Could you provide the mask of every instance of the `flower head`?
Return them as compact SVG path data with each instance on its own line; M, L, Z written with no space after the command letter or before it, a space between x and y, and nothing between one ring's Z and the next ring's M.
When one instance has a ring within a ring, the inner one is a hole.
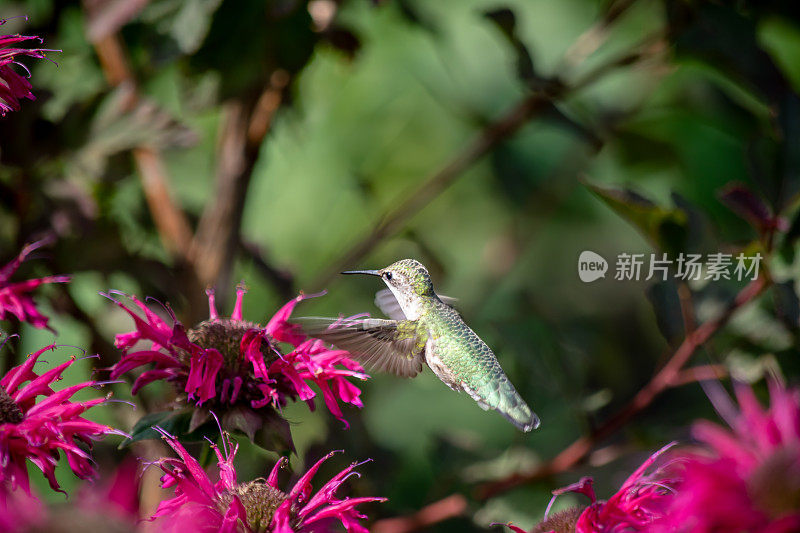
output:
M577 520L575 528L576 533L587 533L600 532L617 533L648 530L656 522L662 518L682 483L682 468L678 468L680 461L670 461L652 471L648 472L661 455L676 444L671 442L652 455L624 482L619 491L606 501L595 501L592 497L592 504L583 511Z
M800 530L800 390L788 389L773 381L770 385L771 406L766 410L761 407L751 388L737 383L735 388L740 410L730 421L731 427L727 429L707 421L698 421L693 428L693 435L708 446L713 453L687 453L684 484L672 503L662 531L679 531L708 532L714 531L787 532Z
M584 477L579 482L553 491L553 497L546 511L544 520L530 531L532 533L625 533L639 531L650 531L653 525L662 519L682 482L682 469L678 460L660 464L656 469L651 469L664 453L676 443L670 443L652 455L626 480L618 491L606 501L596 499L592 478ZM586 508L575 507L550 515L549 511L557 496L571 492L583 494L590 499L591 504ZM515 533L525 533L521 528L506 523Z
M29 323L38 328L47 328L48 318L38 311L30 294L34 289L43 284L50 283L61 283L69 281L69 276L50 276L18 282L9 282L10 278L19 267L33 251L46 244L47 240L41 240L25 246L16 258L0 269L0 321L14 314L19 320ZM0 98L2 98L2 87L0 83ZM0 57L2 57L2 50L0 50Z
M326 349L322 341L306 338L287 322L296 304L307 296L301 295L284 305L265 326L245 320L241 311L245 289L239 286L236 303L231 317L221 317L216 310L214 291L208 290L210 318L187 330L173 315L171 326L134 296L129 297L144 317L117 299L113 301L133 318L137 330L116 336L116 346L123 351L122 359L111 368L112 380L139 366L153 364L154 368L141 372L131 389L134 394L143 386L157 380L173 382L179 393L178 404L197 406L202 414L197 423L206 421L212 411L220 415L223 427L241 430L252 438L270 412L283 407L289 398L307 401L313 410L315 393L308 383L317 384L329 410L339 419L345 421L338 400L361 407L360 390L347 378L368 379L360 365L349 358L347 351ZM150 349L138 350L132 349L140 341L150 341ZM290 344L293 348L284 354L279 343Z
M85 448L91 446L92 439L96 439L107 433L118 433L110 427L90 421L80 416L91 407L106 402L107 398L103 397L83 402L71 402L70 398L80 390L98 385L96 381L88 381L56 391L51 388L67 368L75 362L73 358L39 375L32 369L40 357L46 350L53 350L56 346L50 345L29 356L24 363L11 369L0 381L0 485L8 483L12 489L20 487L28 493L29 489L26 459L30 461L42 471L54 490L61 490L55 476L55 467L62 451L76 476L84 480L93 476L94 468L89 454Z
M267 478L239 484L233 462L239 445L232 442L226 432L222 433L223 450L211 445L218 459L219 481L213 482L199 464L173 436L159 429L164 439L177 454L179 458L164 458L156 463L164 472L161 481L163 488L175 488L175 497L161 502L151 520L159 519L158 525L168 531L183 531L261 533L323 532L332 531L334 523L339 522L351 533L368 532L359 522L366 517L355 509L362 503L385 500L385 498L369 497L338 499L336 491L349 476L358 474L353 470L359 463L353 463L327 482L314 494L311 481L321 466L333 453L328 454L311 467L286 493L278 486L278 473L285 463L283 458L276 463Z
M27 56L39 59L45 58L45 52L56 50L33 48L20 48L15 45L32 40L43 41L38 36L26 36L15 34L13 35L0 35L0 116L4 116L8 111L16 111L20 109L20 98L35 100L31 85L26 78L16 72L10 65L15 64L19 66L29 74L26 67L17 60L18 56ZM6 23L8 19L0 19L0 27Z

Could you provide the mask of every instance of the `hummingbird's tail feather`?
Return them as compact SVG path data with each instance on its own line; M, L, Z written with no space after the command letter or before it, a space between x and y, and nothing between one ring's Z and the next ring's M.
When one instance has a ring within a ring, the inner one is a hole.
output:
M462 388L485 410L491 409L495 410L522 431L528 432L539 427L540 419L528 406L502 371L500 375L483 384L477 391L462 384Z

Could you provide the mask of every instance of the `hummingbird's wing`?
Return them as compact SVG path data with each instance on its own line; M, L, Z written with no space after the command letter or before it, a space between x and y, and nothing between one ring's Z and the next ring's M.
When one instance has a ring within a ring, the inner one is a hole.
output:
M374 301L377 307L388 317L398 321L407 319L399 303L390 289L386 288L376 292ZM437 297L444 303L453 308L458 299L438 294Z
M311 318L300 318L302 331L306 334L322 340L349 352L353 358L371 369L394 374L403 377L413 377L420 373L424 365L425 338L422 337L416 322L405 320L360 319L347 321L339 319Z
M399 303L390 289L382 289L375 293L375 304L385 315L393 320L399 321L407 319Z
M447 295L438 294L437 292L437 297L444 303L449 306L455 308L455 304L458 300L458 298L446 296Z

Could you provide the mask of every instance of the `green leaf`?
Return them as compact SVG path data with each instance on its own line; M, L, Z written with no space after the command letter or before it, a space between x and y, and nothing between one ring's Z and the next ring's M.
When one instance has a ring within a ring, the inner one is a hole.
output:
M588 189L624 219L630 223L636 228L658 249L673 255L684 248L688 234L688 218L686 213L678 208L668 208L660 206L635 192L627 189L607 189L586 183Z
M138 420L131 431L131 436L120 444L119 448L123 448L136 441L161 438L159 434L153 427L157 426L180 439L180 438L188 433L190 421L194 410L190 408L186 408L179 410L172 410L147 414Z
M148 22L155 22L155 27L159 32L169 35L174 39L181 51L186 54L191 54L197 51L207 35L212 23L213 16L222 0L189 0L185 1L169 0L160 0L149 5L142 13L142 19Z
M174 119L170 114L148 102L140 102L132 109L128 109L132 91L128 86L121 86L109 94L100 104L89 126L90 133L82 147L71 157L66 172L76 180L99 180L105 172L112 157L142 145L165 147L183 147L193 145L197 140L194 132Z
M800 90L800 28L792 21L776 15L771 15L759 20L756 37L760 45L771 57L781 71L791 83L795 90Z
M251 441L255 441L256 432L263 427L263 418L252 409L242 406L237 406L225 413L222 418L221 423L226 430L232 431L236 431L246 434Z
M119 448L123 448L135 441L160 438L159 434L153 427L158 426L181 441L199 442L206 438L216 440L219 435L219 428L212 418L209 410L203 408L187 407L182 409L151 413L138 420L131 431L131 438L124 441ZM287 455L295 451L289 423L272 409L262 409L257 412L247 407L238 406L221 413L220 422L223 430L247 436L253 443L265 449Z
M670 279L664 281L660 281L649 286L646 292L647 297L652 306L656 317L658 328L670 346L677 346L685 336L684 325L681 310L681 306L676 284L674 280Z
M211 417L211 413L207 410L198 408L199 409L195 409L191 416L188 431L189 433L193 432L200 427L210 421Z
M265 411L266 415L261 415L262 421L262 426L255 434L255 438L252 439L253 443L267 450L275 451L283 455L287 455L295 451L289 423L274 410Z

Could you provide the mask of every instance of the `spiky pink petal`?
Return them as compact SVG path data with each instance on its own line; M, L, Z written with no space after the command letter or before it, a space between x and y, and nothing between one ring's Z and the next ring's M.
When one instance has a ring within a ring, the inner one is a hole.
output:
M0 485L7 481L12 487L19 487L26 491L30 490L24 460L29 460L41 470L54 490L61 490L55 476L55 467L62 451L74 473L83 480L94 476L94 468L90 456L82 446L104 435L115 431L107 426L85 419L80 416L90 408L105 402L104 398L73 403L69 399L78 392L98 384L92 380L53 392L52 384L60 379L64 371L75 362L74 358L40 375L32 369L43 352L56 348L52 344L34 353L22 364L13 368L0 380L0 384L22 413L20 421L0 423ZM40 401L36 401L39 396L45 396Z
M44 239L25 246L16 258L0 269L0 320L4 320L12 315L17 317L20 321L27 322L38 328L48 328L48 318L41 313L37 308L30 293L42 284L57 283L64 283L70 280L69 276L51 276L14 283L9 282L10 278L19 267L31 253L42 246L48 244L49 240ZM2 49L4 36L0 36L0 64L2 65L3 50ZM2 97L2 89L0 92L0 115L3 109ZM2 68L0 65L0 75L2 79ZM0 80L0 89L2 88L2 80Z
M222 434L223 448L211 445L218 459L219 481L214 485L207 474L199 468L199 464L174 437L159 428L162 436L178 455L180 459L166 458L157 462L164 472L162 479L162 488L175 488L175 497L161 502L151 520L159 520L158 525L168 531L200 530L218 533L250 531L248 527L247 510L235 492L238 487L234 461L239 446L232 443L226 432ZM309 531L328 531L328 527L316 530L317 525L337 520L350 532L366 531L359 521L367 517L357 511L356 507L365 503L386 500L382 498L367 497L338 499L334 494L347 478L354 474L353 469L361 463L353 463L331 479L313 496L312 480L322 464L333 455L332 451L312 466L295 484L275 510L267 531L291 533ZM265 483L274 489L279 490L277 477L286 460L282 457L272 469Z
M216 308L215 296L215 292L213 288L209 288L205 291L208 298L209 310L209 318L212 320L219 318L219 315Z
M12 47L12 45L29 41L42 41L38 36L26 36L18 35L0 35L0 116L4 116L7 112L20 110L20 99L24 98L35 100L30 82L11 68L13 63L28 71L19 61L18 56L27 56L39 59L45 58L45 52L54 51L45 49ZM8 19L0 19L0 26L5 24Z
M271 470L269 475L267 479L267 483L274 488L279 489L278 485L277 478L279 471L288 463L288 459L282 456L275 464Z
M494 525L503 525L507 527L513 531L515 533L528 533L523 529L509 522L510 523L496 524L491 524Z
M231 315L231 319L237 321L243 321L243 298L246 291L242 283L236 287L236 299L233 311Z
M268 323L265 329L266 333L281 342L289 343L295 346L299 345L307 338L302 333L298 332L297 327L287 322L297 304L303 300L310 297L303 294L301 294L283 306L272 318Z
M331 479L312 497L312 489L311 481L323 463L333 456L337 452L331 452L314 464L295 484L289 493L287 499L277 508L272 521L272 531L281 532L304 531L303 527L328 519L337 519L345 526L348 531L358 531L364 528L357 521L365 517L354 509L361 503L386 501L386 498L374 497L336 499L335 493L345 479L354 474L353 469L361 463L353 463ZM293 529L292 523L297 523L297 529Z

